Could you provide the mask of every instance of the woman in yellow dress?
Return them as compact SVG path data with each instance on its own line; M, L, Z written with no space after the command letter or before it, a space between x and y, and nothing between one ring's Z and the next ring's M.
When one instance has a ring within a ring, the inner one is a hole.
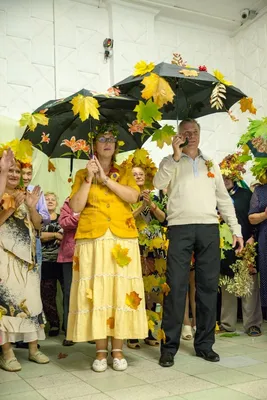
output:
M108 337L112 338L113 369L119 371L125 370L128 366L122 351L123 339L132 338L144 339L147 335L148 326L145 309L145 301L138 241L138 234L132 214L130 204L137 201L139 194L139 189L132 174L131 168L122 169L114 163L117 146L117 132L112 125L101 125L97 132L95 146L95 155L87 164L86 168L77 172L70 199L70 206L76 214L81 212L76 237L76 246L74 256L67 339L76 342L96 340L96 358L92 366L93 370L100 373L107 370Z

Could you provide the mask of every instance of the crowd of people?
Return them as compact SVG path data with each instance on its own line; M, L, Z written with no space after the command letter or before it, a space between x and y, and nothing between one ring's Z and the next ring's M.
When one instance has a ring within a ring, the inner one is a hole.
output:
M89 160L85 168L77 172L70 194L60 209L56 193L42 193L40 186L32 186L32 164L20 158L21 152L12 151L5 146L0 158L0 195L1 199L0 222L0 342L1 346L0 367L8 371L19 371L21 366L14 353L14 346L28 348L30 360L42 365L50 360L39 348L38 341L45 339L45 324L49 336L58 336L62 330L65 334L62 346L71 346L78 342L94 342L97 350L92 367L95 372L104 372L107 368L107 359L110 348L114 370L123 371L128 367L123 352L124 339L130 349L136 350L143 345L160 346L161 353L159 362L162 367L172 367L181 339L194 341L195 355L213 363L221 359L212 347L215 341L216 321L220 321L219 332L235 332L238 315L238 297L223 283L218 297L219 275L233 278L235 272L231 267L244 253L247 246L257 244L257 261L248 269L251 281L249 293L241 298L244 332L251 336L261 336L262 314L267 308L267 184L258 184L253 193L243 182L242 170L228 156L219 166L199 150L200 126L197 121L188 119L181 122L172 143L173 153L161 161L158 171L148 153L140 157L133 155L119 165L115 162L118 149L118 130L111 124L101 125L94 137L94 154ZM219 229L222 223L226 223L232 234L232 242L223 255ZM57 308L57 292L61 288L63 295L63 317ZM220 296L221 308L219 314L216 306Z

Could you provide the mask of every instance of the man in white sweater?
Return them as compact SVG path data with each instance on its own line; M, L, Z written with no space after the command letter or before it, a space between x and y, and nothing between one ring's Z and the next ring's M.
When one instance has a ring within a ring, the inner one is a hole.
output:
M220 360L219 355L212 350L215 339L216 311L218 284L220 269L220 245L217 209L231 229L233 234L233 246L239 253L243 247L243 242L240 225L238 223L232 201L225 187L219 166L203 155L199 149L200 133L200 127L197 121L189 119L181 122L179 126L179 133L172 139L173 154L163 159L155 176L154 183L155 187L159 189L168 188L169 199L167 209L169 243L166 278L170 289L169 295L164 297L162 328L166 336L166 341L161 342L161 355L159 363L163 367L171 367L174 363L174 357L179 348L189 276L191 256L194 251L196 267L195 271L196 283L196 332L194 344L196 355L208 361L216 362ZM188 145L183 147L187 138Z

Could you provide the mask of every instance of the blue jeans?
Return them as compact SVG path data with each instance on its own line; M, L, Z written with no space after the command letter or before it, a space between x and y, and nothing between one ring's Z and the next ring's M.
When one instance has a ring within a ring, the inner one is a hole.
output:
M41 241L39 237L36 237L36 259L37 267L39 271L40 280L41 278L41 274L42 258L42 250Z

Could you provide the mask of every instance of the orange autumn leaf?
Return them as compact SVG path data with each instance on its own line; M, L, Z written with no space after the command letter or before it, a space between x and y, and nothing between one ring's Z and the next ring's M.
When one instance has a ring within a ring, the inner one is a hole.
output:
M169 102L173 102L174 93L169 84L165 79L161 77L154 73L151 73L150 75L144 78L141 83L146 87L142 91L142 97L147 100L153 98L154 103L160 108L165 104Z
M126 222L127 227L131 229L135 229L136 225L135 227L135 221L133 217L131 217L127 219Z
M129 294L126 294L125 304L129 307L135 310L137 310L138 306L139 306L142 299L142 298L139 297L139 294L134 291Z
M163 329L159 329L158 332L157 337L158 341L161 341L162 340L165 345L166 341L166 337L165 333Z
M74 256L73 259L73 270L75 271L79 271L79 258L76 256Z
M108 325L110 329L114 329L114 324L115 326L114 321L115 323L114 318L115 317L111 317L107 319L107 325Z
M250 97L244 97L239 101L240 104L240 108L243 113L247 111L248 111L252 114L256 114L257 110L254 105L253 103L253 99Z
M56 169L55 165L54 165L50 159L48 161L48 172L54 172Z
M131 261L132 259L129 257L128 256L129 249L125 248L122 248L120 244L116 244L118 245L115 245L111 252L112 252L112 255L116 262L120 267L124 267L128 265Z
M6 193L4 193L2 197L1 203L2 209L6 211L12 208L13 209L17 208L16 207L15 205L15 201L14 197Z
M180 71L180 73L187 77L197 77L199 74L199 72L195 70L185 69L184 69Z
M207 175L209 178L214 178L215 176L213 173L209 171Z
M169 296L168 295L171 289L170 288L169 286L166 282L162 284L161 283L162 291L165 295L165 296Z
M57 357L59 359L63 359L69 356L67 355L69 354L63 353L62 353L60 352Z

